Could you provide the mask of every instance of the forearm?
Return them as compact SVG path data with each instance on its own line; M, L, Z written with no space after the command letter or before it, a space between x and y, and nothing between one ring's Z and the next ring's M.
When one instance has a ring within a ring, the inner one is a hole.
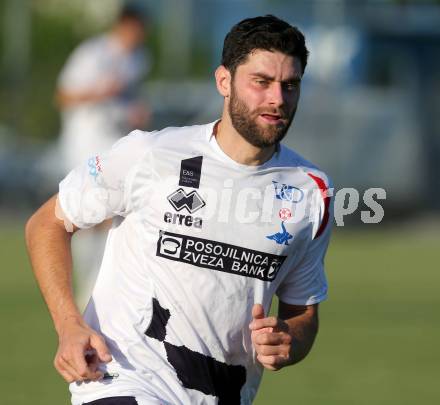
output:
M123 89L122 83L115 79L106 80L102 79L100 83L81 90L72 90L59 87L56 93L56 101L59 107L62 109L85 103L90 103L99 102L117 96Z
M103 96L98 92L93 89L75 92L60 90L57 91L56 98L57 105L62 109L85 103L90 102L94 102L102 100Z
M284 320L288 326L288 332L292 339L289 364L296 364L305 358L310 351L312 347L318 331L318 316L317 311L310 311L306 309L304 312L287 318L285 314L280 313L280 318Z
M75 303L72 285L72 261L70 244L71 234L65 230L62 223L57 223L57 219L51 219L56 216L50 210L55 209L53 198L31 217L26 226L26 241L33 271L54 323L55 328L58 332L65 321L72 318L82 320L81 315Z

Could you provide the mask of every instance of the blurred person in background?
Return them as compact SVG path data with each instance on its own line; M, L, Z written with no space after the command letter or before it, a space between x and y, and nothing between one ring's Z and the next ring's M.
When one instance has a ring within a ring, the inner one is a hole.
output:
M149 27L146 11L138 4L131 2L124 5L109 32L87 40L78 46L69 57L59 76L56 98L62 117L62 128L60 140L61 155L65 173L86 160L93 171L95 166L98 152L109 149L119 138L134 129L144 129L148 123L150 114L147 104L139 96L139 87L149 68L150 62L143 46ZM81 307L85 305L89 297L102 256L107 228L105 224L96 230L83 232L74 240L73 249L75 259L75 270L77 285L77 298Z
M147 105L138 97L139 87L149 68L148 56L142 46L148 30L148 23L145 10L129 2L121 11L113 26L109 32L86 41L78 46L69 57L59 77L56 99L62 114L61 146L65 167L69 170L98 152L107 149L126 133L134 129L145 129L150 115Z

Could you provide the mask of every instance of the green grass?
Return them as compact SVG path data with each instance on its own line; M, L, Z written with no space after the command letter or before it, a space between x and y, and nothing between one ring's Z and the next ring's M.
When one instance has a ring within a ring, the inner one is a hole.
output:
M440 366L440 317L438 313L440 309L440 272L439 259L440 235L434 237L395 231L337 232L333 239L327 259L328 276L330 285L330 299L320 309L320 332L312 352L304 362L277 372L266 372L255 405L272 404L318 405L362 404L412 405L416 403L435 404L440 397L440 385L438 381ZM51 366L57 340L47 312L32 275L25 252L22 231L18 226L2 226L0 232L0 255L2 262L0 277L0 311L2 323L0 341L2 365L0 371L1 403L7 405L59 405L70 404L67 387Z
M2 227L0 233L0 255L2 264L0 275L0 310L1 318L0 346L2 363L0 369L1 403L7 405L63 405L69 403L65 385L52 366L52 361L56 350L57 338L52 326L49 315L33 277L25 250L22 227Z
M394 232L378 233L340 233L333 239L327 259L327 271L330 287L330 299L321 305L320 316L320 332L313 351L304 362L276 373L266 372L256 404L339 404L383 404L410 405L418 403L435 404L440 399L440 388L438 384L440 365L440 352L438 345L440 340L439 305L440 268L439 263L440 236L424 238L418 235Z

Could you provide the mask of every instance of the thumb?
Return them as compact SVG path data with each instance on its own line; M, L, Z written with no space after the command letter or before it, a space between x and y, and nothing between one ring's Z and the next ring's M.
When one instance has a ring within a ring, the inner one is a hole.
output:
M98 355L100 361L107 363L111 361L112 357L108 348L104 341L104 340L101 336L94 334L93 334L90 339L90 344L96 351Z
M265 315L264 314L264 308L261 303L260 305L258 302L258 304L254 304L252 310L252 317L255 319L263 319Z

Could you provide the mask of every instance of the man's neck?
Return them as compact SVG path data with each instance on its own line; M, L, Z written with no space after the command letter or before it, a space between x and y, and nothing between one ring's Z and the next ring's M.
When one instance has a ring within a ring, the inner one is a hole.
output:
M217 122L213 130L218 144L225 154L238 163L250 166L256 166L261 165L270 159L276 150L276 146L272 146L267 148L260 148L251 144L238 133L233 126L228 114L223 114L222 119Z

